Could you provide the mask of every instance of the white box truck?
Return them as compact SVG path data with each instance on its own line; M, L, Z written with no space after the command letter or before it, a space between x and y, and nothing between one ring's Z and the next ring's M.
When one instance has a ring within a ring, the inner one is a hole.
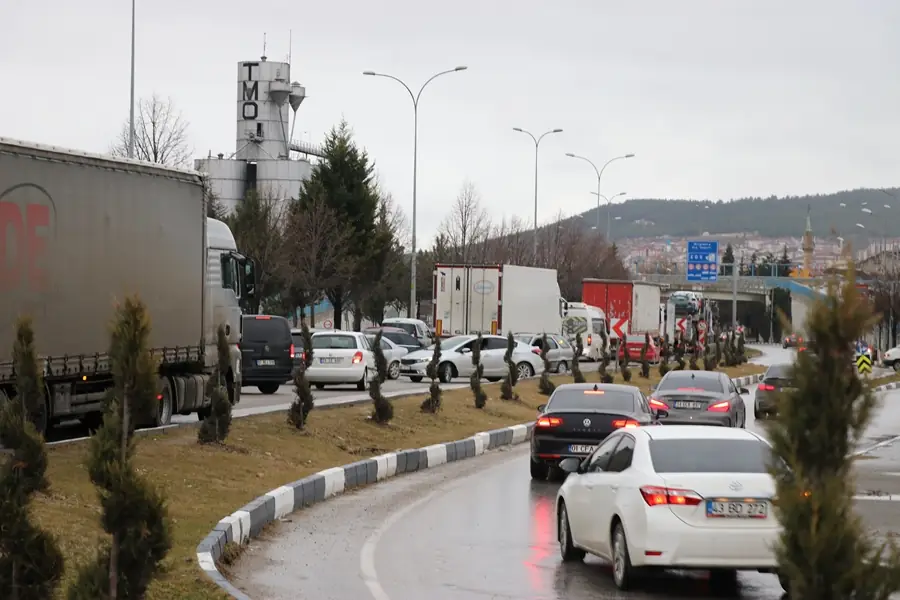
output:
M433 273L433 314L436 334L443 337L467 334L504 334L508 332L559 333L561 328L561 299L556 270L510 265L484 265L436 264Z

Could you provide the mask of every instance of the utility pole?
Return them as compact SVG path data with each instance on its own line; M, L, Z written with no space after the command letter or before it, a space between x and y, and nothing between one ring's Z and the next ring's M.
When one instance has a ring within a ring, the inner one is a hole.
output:
M735 261L733 263L732 284L732 330L737 331L737 304L738 288L739 264ZM741 264L743 261L743 252L741 255Z

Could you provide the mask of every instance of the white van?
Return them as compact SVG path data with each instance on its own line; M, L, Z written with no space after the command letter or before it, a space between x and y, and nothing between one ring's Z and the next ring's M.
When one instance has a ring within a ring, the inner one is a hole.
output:
M609 352L609 339L607 335L607 343L604 348L602 332L606 331L607 323L604 311L598 307L579 302L565 302L563 306L563 315L561 329L561 333L574 344L576 334L581 333L584 346L582 357L592 361L599 361L604 352Z
M427 347L434 343L434 335L430 327L424 321L417 319L398 317L384 318L381 325L403 329L422 343Z

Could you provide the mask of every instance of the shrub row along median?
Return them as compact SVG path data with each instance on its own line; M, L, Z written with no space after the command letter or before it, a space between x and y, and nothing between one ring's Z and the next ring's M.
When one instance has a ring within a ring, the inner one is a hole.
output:
M534 420L537 406L547 401L538 391L538 379L530 379L515 386L521 401L500 401L500 384L485 384L484 389L489 396L485 409L476 409L470 389L445 390L441 409L436 415L421 412L420 406L425 394L393 399L394 417L390 424L378 425L369 418L373 409L367 405L311 413L305 431L299 431L287 423L284 412L235 419L226 445L198 445L196 429L188 427L142 437L137 447L136 466L140 473L162 489L169 501L169 512L173 521L173 547L163 565L163 573L151 584L148 599L200 600L227 597L205 577L196 564L195 548L218 520L271 489L318 471L384 453L460 439L485 431ZM36 499L34 512L41 525L57 536L66 561L65 581L74 577L76 566L92 559L104 535L98 526L99 503L85 467L87 444L82 442L48 448L50 491ZM749 364L725 369L731 378L762 373L764 367ZM655 368L648 379L633 375L631 383L647 390L660 379ZM555 384L572 382L570 375L553 376ZM588 381L597 381L597 372L586 373Z

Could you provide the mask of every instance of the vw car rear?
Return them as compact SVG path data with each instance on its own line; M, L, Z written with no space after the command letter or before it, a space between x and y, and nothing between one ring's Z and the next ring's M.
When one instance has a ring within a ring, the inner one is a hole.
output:
M292 338L290 324L284 317L265 315L249 315L243 317L241 346L242 362L242 385L247 386L256 386L263 394L274 394L281 385L292 380L295 350Z

